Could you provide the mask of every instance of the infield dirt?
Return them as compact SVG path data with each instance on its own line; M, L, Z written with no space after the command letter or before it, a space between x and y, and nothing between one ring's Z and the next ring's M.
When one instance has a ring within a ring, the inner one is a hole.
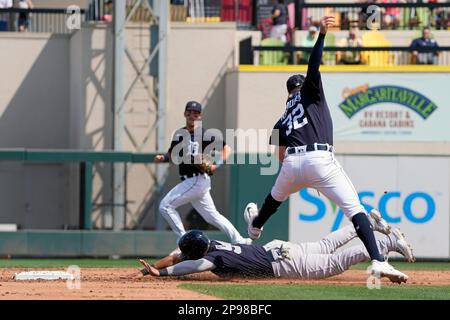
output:
M26 299L38 300L47 299L56 300L60 299L69 300L77 299L90 300L113 299L135 299L166 300L170 299L183 300L197 299L208 300L217 298L178 288L179 283L195 282L217 284L251 284L255 283L262 284L324 284L347 285L365 285L367 276L364 270L350 270L341 275L323 280L266 279L262 280L244 279L223 280L210 273L206 273L182 277L158 278L145 277L137 279L122 278L138 270L131 268L86 268L81 270L81 289L69 290L65 281L15 281L13 277L16 272L38 270L34 269L0 268L0 299L6 300ZM416 271L410 270L406 272L410 278L407 283L401 285L431 285L436 286L443 285L450 286L450 270L430 270ZM383 279L382 285L397 285ZM45 269L49 270L63 270L61 269Z

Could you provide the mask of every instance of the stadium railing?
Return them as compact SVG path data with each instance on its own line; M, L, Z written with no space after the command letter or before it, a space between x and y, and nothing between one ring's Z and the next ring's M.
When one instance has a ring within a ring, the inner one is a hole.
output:
M0 31L7 31L11 32L18 31L18 23L20 14L28 14L29 21L28 32L37 32L56 33L63 34L72 32L72 30L67 27L67 23L69 16L73 11L66 9L40 8L27 9L13 8L8 8L6 9L0 9L0 15L5 23L0 27ZM80 23L86 22L86 11L81 8L79 12L80 16Z
M80 206L80 225L83 229L90 230L92 221L91 216L93 205L92 197L93 171L93 164L101 162L118 163L149 164L154 162L154 157L157 153L134 153L128 152L106 151L54 150L28 149L0 149L0 161L36 162L45 163L65 163L70 162L79 164L80 176L80 197L79 202ZM128 202L126 194L127 194L127 166L124 166L125 196L124 204L109 204L114 206L121 205L126 207Z
M273 6L270 2L255 0L202 0L186 1L171 1L172 10L181 9L185 15L177 15L177 21L198 22L225 21L235 21L239 29L263 30L270 27L270 19ZM390 28L398 30L417 29L427 26L445 30L449 28L450 16L450 3L390 3L377 4L382 28ZM296 18L291 22L296 30L306 30L311 25L317 25L321 17L326 14L335 16L337 21L337 29L346 30L351 26L357 26L361 29L365 28L366 20L376 12L367 12L370 4L358 3L338 3L330 1L323 3L304 3L300 1L291 0L286 2L291 15ZM388 25L389 19L395 20Z
M324 15L335 15L338 29L347 30L352 26L359 27L359 29L367 29L367 20L371 17L375 23L378 15L382 29L410 30L415 29L419 29L428 26L445 30L449 27L450 11L450 3L378 3L374 4L352 3L312 3L300 4L296 6L296 13L301 13L296 15L296 28L300 30L305 30L311 25L318 25L320 18ZM371 5L376 5L379 9L374 8L374 10L369 9Z
M434 56L437 52L438 54L431 64L438 65L450 65L450 46L444 46L437 48L412 48L408 46L389 46L345 47L324 47L324 57L327 56L328 58L322 60L323 64L330 65L347 64L339 62L336 53L353 52L360 52L360 63L346 63L349 64L356 64L370 66L391 66L415 64L419 64L416 57L412 52L417 52L418 55L423 57L427 55ZM290 55L290 64L301 64L295 59L295 54L300 52L307 53L311 52L312 48L296 46L252 46L250 50L241 47L239 48L244 51L246 55L251 55L245 58L241 53L240 57L246 61L254 61L253 57L255 52L269 52L273 51L278 52L283 51Z

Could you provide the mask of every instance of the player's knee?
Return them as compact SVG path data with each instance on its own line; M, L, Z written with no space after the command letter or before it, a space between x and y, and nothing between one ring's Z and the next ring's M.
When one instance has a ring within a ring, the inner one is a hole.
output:
M163 199L160 204L159 207L159 212L164 215L165 214L169 214L171 207L171 206L169 201L165 201L165 199Z
M273 189L266 198L266 201L269 201L275 205L278 204L278 206L288 198L288 196L278 191L274 190Z
M354 216L360 213L367 213L363 206L361 205L357 205L359 206L356 206L346 209L343 210L345 215L346 215L348 219L352 220Z

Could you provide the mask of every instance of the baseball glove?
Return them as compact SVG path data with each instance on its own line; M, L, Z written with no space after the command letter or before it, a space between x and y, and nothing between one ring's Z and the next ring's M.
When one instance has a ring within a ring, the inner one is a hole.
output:
M209 175L209 176L213 175L212 167L213 165L213 161L210 157L206 155L200 154L196 159L195 163L194 161L194 166L200 171Z

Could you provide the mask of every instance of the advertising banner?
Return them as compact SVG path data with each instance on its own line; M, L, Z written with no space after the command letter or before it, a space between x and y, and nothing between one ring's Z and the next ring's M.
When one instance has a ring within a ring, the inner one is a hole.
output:
M415 157L399 156L395 157L377 156L342 156L338 159L356 188L361 202L369 212L372 208L377 208L385 219L394 227L399 227L406 235L412 246L417 257L430 258L450 258L450 235L449 188L450 178L449 174L450 158L446 157ZM289 241L298 242L317 241L329 233L349 223L348 219L336 205L314 189L304 189L290 196L289 213ZM361 244L361 242L352 242L352 244Z
M444 84L450 83L450 74L442 73L323 73L323 82L325 95L332 114L334 125L334 136L336 141L372 141L376 140L391 141L450 141L450 129L447 124L450 117L450 102Z

